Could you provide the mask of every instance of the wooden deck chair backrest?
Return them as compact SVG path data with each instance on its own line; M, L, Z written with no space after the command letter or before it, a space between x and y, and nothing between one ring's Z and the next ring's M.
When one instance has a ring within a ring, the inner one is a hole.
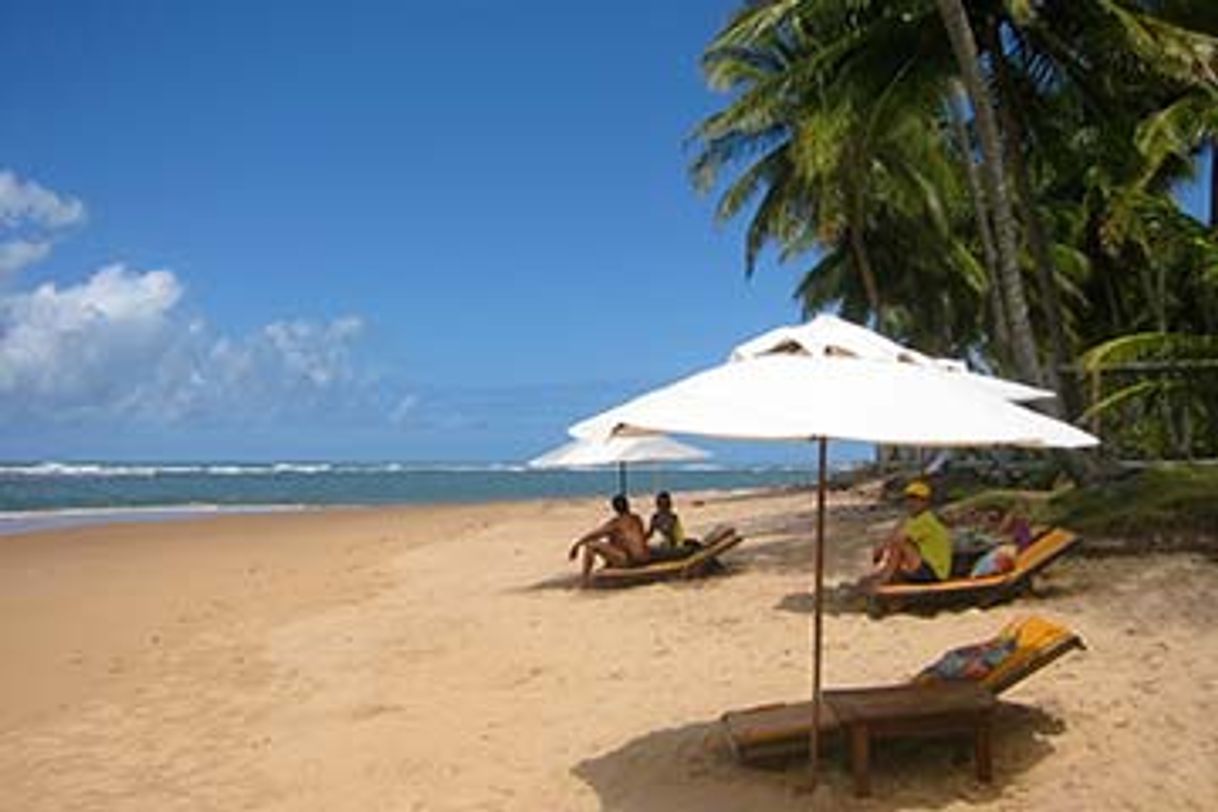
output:
M1013 636L1016 641L1016 649L980 681L995 694L999 694L1016 684L1072 649L1084 647L1081 638L1070 629L1041 617L1033 616L1011 623L1000 632L999 637Z
M1044 567L1079 541L1077 534L1062 528L1053 528L1038 537L1019 553L1016 562L1015 573L1034 572Z

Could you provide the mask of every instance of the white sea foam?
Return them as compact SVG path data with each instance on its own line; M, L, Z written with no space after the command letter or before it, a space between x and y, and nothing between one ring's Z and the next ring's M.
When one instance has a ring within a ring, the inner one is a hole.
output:
M111 507L67 508L39 510L0 511L0 535L87 525L137 521L149 522L189 518L210 515L291 512L306 510L311 506L298 504L231 505L194 503L189 504L166 506L133 506Z
M526 472L528 467L517 463L472 463L450 464L446 463L358 462L301 462L231 463L128 463L43 461L35 463L0 463L0 477L62 478L75 477L144 477L201 475L228 477L238 476L315 475L346 474L353 475L413 473L473 473Z

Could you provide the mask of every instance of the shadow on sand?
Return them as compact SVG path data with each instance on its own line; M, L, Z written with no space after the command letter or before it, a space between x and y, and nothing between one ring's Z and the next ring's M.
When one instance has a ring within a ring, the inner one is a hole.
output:
M961 760L959 743L949 739L923 739L879 742L872 753L872 798L856 799L841 744L830 745L822 761L820 785L814 793L808 793L808 763L801 759L762 768L735 763L717 723L703 722L649 733L603 755L580 762L571 771L598 794L602 809L618 812L730 812L761 808L774 812L817 809L896 810L910 808L942 808L959 802L974 803L994 801L1024 773L1055 752L1050 739L1065 732L1064 722L1036 708L1001 703L996 713L994 732L994 782L988 785L977 782L968 756Z
M835 616L858 614L870 614L874 619L881 620L885 615L904 614L928 617L943 613L961 613L976 609L1019 601L1032 611L1039 602L1056 602L1087 593L1086 585L1047 580L1042 574L1041 580L1026 587L1020 591L993 601L980 601L970 595L954 600L911 602L898 606L890 606L878 614L870 611L868 597L855 582L844 581L825 587L823 610L825 614ZM799 591L784 595L775 605L775 610L799 614L812 614L814 610L814 591Z
M524 586L509 588L506 592L571 591L584 591L590 593L612 593L624 590L632 590L663 586L669 588L698 589L707 587L743 570L740 564L723 561L719 569L690 578L668 577L646 581L596 584L587 588L581 586L579 573L563 573L548 577Z

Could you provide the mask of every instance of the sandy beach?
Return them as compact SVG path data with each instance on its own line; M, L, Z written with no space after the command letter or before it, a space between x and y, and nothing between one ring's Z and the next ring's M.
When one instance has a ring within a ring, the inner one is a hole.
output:
M677 508L693 533L730 521L748 538L726 558L726 576L620 590L581 591L565 554L570 540L606 514L600 500L341 510L91 527L0 538L0 809L9 810L674 810L933 809L1211 809L1218 794L1218 565L1190 554L1121 557L1070 556L1051 567L1034 595L999 607L875 619L843 605L825 618L827 686L888 682L905 678L949 648L987 637L1008 621L1034 612L1067 623L1084 637L1089 650L1069 655L1008 692L998 715L992 785L979 784L947 742L877 750L870 799L855 800L842 753L827 755L824 786L813 797L801 792L803 769L765 770L736 765L726 750L716 720L725 710L806 697L809 692L810 495L677 495ZM896 517L864 491L835 493L829 525L828 581L850 580L864 568L868 546Z

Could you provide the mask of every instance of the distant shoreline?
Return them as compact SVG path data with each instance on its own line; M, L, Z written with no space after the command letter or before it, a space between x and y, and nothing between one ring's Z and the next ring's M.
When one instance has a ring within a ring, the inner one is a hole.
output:
M525 504L551 501L570 502L603 499L600 494L542 494L515 498L450 501L382 503L272 504L203 504L54 508L43 510L0 511L0 539L11 536L115 524L177 522L220 517L299 513L325 514L335 512L450 508L455 509L493 506L499 504ZM677 491L682 499L692 504L720 503L746 499L786 496L804 490L803 486L785 486L779 485L748 488L720 488ZM641 499L641 494L634 493L632 499Z
M327 507L474 504L556 498L608 497L620 488L617 470L534 470L504 466L466 467L389 464L270 464L239 468L226 463L138 465L40 463L26 466L0 465L0 534L114 521L152 521L241 512L268 512ZM786 466L716 467L648 467L639 465L628 470L627 492L643 499L661 489L676 492L746 492L761 489L799 487L810 483L810 471Z

